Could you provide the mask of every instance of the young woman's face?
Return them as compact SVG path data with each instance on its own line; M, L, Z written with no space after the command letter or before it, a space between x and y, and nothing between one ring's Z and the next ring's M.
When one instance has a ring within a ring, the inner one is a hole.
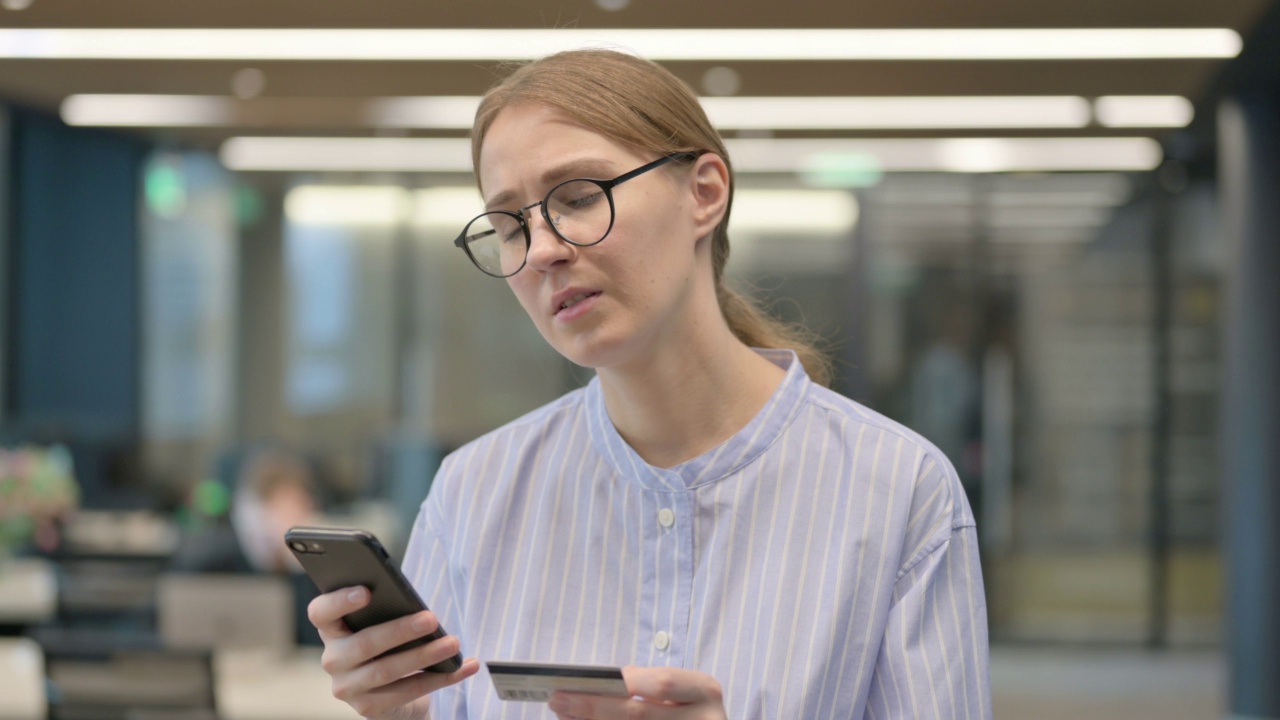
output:
M546 340L562 355L579 365L596 368L615 367L645 361L665 343L678 342L676 329L687 314L695 274L700 271L696 257L697 231L691 211L695 201L687 167L672 163L631 179L614 189L615 221L607 237L596 246L578 247L562 241L550 228L537 208L528 211L531 242L526 266L507 280L522 305ZM514 210L539 202L556 183L575 178L610 179L657 159L631 150L577 124L558 111L539 105L514 105L501 111L486 133L478 167L487 210Z

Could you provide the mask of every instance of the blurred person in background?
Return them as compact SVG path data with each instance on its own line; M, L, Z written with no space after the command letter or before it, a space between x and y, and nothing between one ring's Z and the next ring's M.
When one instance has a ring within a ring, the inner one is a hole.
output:
M446 458L418 515L404 560L405 571L431 610L352 633L340 619L370 600L363 587L321 595L311 606L335 694L367 718L528 718L526 703L502 703L481 673L480 659L621 666L631 698L555 694L548 707L559 718L990 718L986 618L973 515L946 455L914 432L826 388L830 365L799 332L768 317L723 283L733 178L725 146L688 86L655 63L613 51L564 52L523 66L484 95L472 129L473 161L485 207L455 241L477 268L506 282L545 339L567 359L598 374L585 386L463 447ZM414 649L380 658L380 654L439 625L453 634ZM473 657L451 675L416 672L461 650Z
M909 380L909 421L912 428L931 441L950 461L957 470L976 520L981 520L981 475L977 460L980 456L980 378L977 364L971 358L974 329L973 308L967 303L943 294L942 301L931 311L929 343L914 363Z
M288 527L312 523L320 512L316 475L307 461L294 453L273 446L251 450L244 460L234 482L228 524L216 525L184 538L169 567L176 572L227 573L275 573L287 576L294 591L296 608L295 627L298 642L305 644L319 644L319 636L305 614L307 606L317 593L311 581L305 576L282 539Z

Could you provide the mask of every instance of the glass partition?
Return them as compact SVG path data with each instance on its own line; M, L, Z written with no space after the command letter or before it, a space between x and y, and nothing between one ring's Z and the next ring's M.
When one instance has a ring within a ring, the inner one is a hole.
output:
M210 156L198 152L154 151L144 165L140 212L142 295L142 423L146 462L151 475L184 485L206 477L214 456L231 439L235 398L236 308L238 241L232 177Z

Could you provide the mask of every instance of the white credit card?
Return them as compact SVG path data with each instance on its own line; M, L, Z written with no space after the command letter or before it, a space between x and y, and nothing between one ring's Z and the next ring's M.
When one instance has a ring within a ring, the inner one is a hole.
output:
M486 665L499 698L506 701L547 702L555 691L624 697L630 697L620 668L596 666L526 663L521 662L487 661Z

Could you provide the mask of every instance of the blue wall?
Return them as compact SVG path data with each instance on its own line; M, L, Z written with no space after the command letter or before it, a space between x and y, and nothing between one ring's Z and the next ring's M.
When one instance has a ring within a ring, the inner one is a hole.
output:
M140 418L139 361L140 353L138 207L139 171L147 146L127 137L69 127L54 118L16 111L13 116L11 182L10 345L5 415L10 434L40 439L71 441L82 448L136 447ZM89 451L84 482L98 486L102 453Z

